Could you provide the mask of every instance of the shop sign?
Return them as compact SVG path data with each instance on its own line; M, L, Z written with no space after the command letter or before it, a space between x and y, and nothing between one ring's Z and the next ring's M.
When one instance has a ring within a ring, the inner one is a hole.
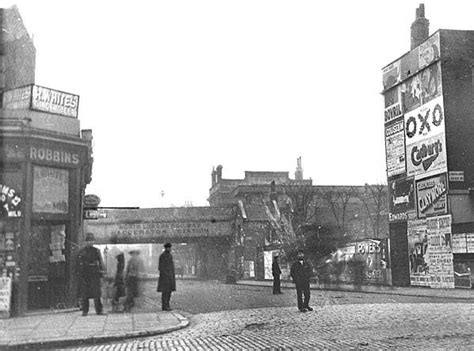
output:
M401 81L400 60L399 60L387 66L382 69L383 81L383 86L384 90L388 89L393 86L397 84Z
M391 125L386 127L385 132L386 151L387 173L388 177L392 177L392 176L405 173L406 169L405 152L405 141L403 124L403 120L401 120L396 122Z
M445 130L443 100L442 95L433 100L410 112L405 114L404 118L405 122L405 131L407 144L417 143L429 137L445 132Z
M448 176L450 182L464 182L464 171L449 171Z
M32 99L31 108L35 110L77 118L78 116L79 96L43 87L35 85L33 85L32 94Z
M419 67L422 68L428 65L440 57L440 37L439 32L437 32L423 43L419 47Z
M416 182L417 196L417 212L419 218L424 218L428 216L438 215L447 213L447 185L446 174L443 174L420 180Z
M71 166L79 165L81 161L81 157L78 153L62 150L45 147L34 146L30 146L30 150L29 154L30 160L35 161L40 161L53 163L63 165L67 165Z
M445 134L444 133L407 145L407 176L414 176L418 179L424 177L437 173L446 172L447 170Z
M0 209L1 207L0 216L3 217L21 217L22 215L20 207L20 204L22 200L17 191L11 187L7 185L0 183Z
M389 194L390 198L389 203L389 222L401 221L405 221L410 218L410 213L414 213L415 207L415 201L414 178L408 178L400 179L389 182Z
M84 207L87 208L97 208L100 203L100 197L94 194L87 194L84 196L83 203Z
M8 90L3 93L3 108L8 109L29 109L31 100L31 85L19 88L11 90Z

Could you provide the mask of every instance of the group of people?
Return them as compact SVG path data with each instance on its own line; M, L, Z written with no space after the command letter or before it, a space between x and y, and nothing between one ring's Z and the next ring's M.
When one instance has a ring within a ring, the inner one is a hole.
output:
M290 271L290 276L295 284L297 295L297 305L300 312L313 311L313 308L309 306L310 296L310 279L312 275L312 269L308 262L304 259L304 250L298 250L297 259L292 265ZM278 263L279 257L274 255L272 266L273 284L273 294L282 294L281 289L280 275L282 273Z
M113 287L112 308L112 312L129 312L135 305L135 300L140 294L140 281L144 274L144 263L140 255L140 250L129 250L130 257L125 268L125 256L123 252L114 246L109 255L116 260L114 268L108 278ZM104 315L103 306L101 298L101 279L106 276L105 269L100 250L93 246L94 236L92 233L87 233L84 247L78 252L78 268L79 296L81 304L82 315L87 317L89 310L89 300L93 298L96 315ZM171 244L167 242L164 246L164 252L160 255L159 262L159 277L157 291L162 293L162 307L163 311L170 311L170 300L172 291L176 290L175 274L173 258L171 254ZM123 304L123 309L120 308L120 299L125 297ZM116 238L112 238L110 243L117 244Z

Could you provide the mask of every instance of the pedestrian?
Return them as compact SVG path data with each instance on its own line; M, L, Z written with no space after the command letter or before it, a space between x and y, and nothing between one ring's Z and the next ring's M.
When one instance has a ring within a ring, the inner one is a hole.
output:
M290 270L290 274L296 287L297 297L297 302L298 308L301 312L314 311L309 305L310 295L310 278L312 274L312 270L310 265L304 258L304 251L300 249L297 255L297 261L293 263Z
M142 258L139 256L141 251L137 250L131 250L129 253L131 256L127 264L126 272L125 276L126 290L126 299L124 303L124 312L130 312L131 308L135 306L135 300L140 294L140 281L144 272L144 264Z
M113 288L112 308L112 312L120 312L120 298L125 297L125 283L124 279L125 257L123 251L116 246L117 242L117 237L113 236L109 241L114 245L109 252L107 259L108 262L107 267L107 275L108 281L112 284Z
M172 254L171 253L171 243L167 243L164 245L165 251L159 256L159 277L157 291L162 293L162 311L171 311L170 304L171 293L176 290L175 271Z
M273 259L272 267L273 283L273 294L282 294L281 289L280 277L281 273L281 269L280 269L278 261L279 257L278 255L275 255Z
M89 309L89 299L94 299L94 306L97 315L105 315L101 299L101 279L105 272L102 257L99 249L92 246L95 239L93 233L86 233L85 246L78 252L78 263L79 289L81 301L82 315L87 316Z

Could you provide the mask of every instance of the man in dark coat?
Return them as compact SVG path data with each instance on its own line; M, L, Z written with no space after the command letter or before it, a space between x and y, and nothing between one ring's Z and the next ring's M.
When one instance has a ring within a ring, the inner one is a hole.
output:
M159 257L159 277L157 291L162 293L162 311L171 311L170 304L171 293L176 290L175 274L175 270L173 260L171 253L171 244L167 242L164 246L165 250Z
M78 252L78 265L79 287L82 309L82 315L87 316L89 309L89 300L90 298L94 299L94 305L96 314L101 315L105 314L103 311L103 307L101 299L101 278L105 272L100 250L92 246L94 239L94 235L91 233L87 233L85 240L85 246Z
M126 300L124 304L124 311L129 312L135 304L135 300L140 294L140 281L143 277L144 273L144 263L140 256L140 250L132 250L128 253L130 253L131 257L128 262L126 272L126 277L125 279L127 291Z
M302 312L312 311L313 309L309 306L310 294L310 283L309 281L312 274L312 270L310 265L304 258L304 253L303 249L298 251L297 261L293 263L290 270L290 274L296 286L297 295L297 299L298 309ZM302 299L304 294L304 300Z
M281 270L279 266L278 259L278 255L275 255L273 259L272 267L273 283L273 294L282 294L281 289L280 278Z

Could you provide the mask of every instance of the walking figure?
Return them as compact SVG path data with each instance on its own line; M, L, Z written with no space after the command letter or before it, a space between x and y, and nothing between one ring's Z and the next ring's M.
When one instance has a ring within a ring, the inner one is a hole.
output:
M131 308L135 306L135 300L140 294L140 281L144 271L144 265L143 260L139 257L140 251L138 250L131 250L129 253L131 256L127 264L125 279L127 295L126 293L126 299L124 303L124 312L130 312Z
M171 252L171 243L167 243L164 245L165 251L159 256L159 277L157 291L162 293L162 311L171 311L170 304L171 292L176 291L175 270L173 259Z
M282 294L281 289L281 284L280 280L281 270L278 261L279 257L277 254L273 259L272 267L273 283L273 294Z
M78 264L79 288L79 292L81 300L82 315L87 316L89 309L89 299L94 299L94 306L97 315L104 315L103 306L101 299L101 278L104 274L104 266L100 250L92 246L95 239L93 233L86 233L85 246L78 252Z
M290 270L290 274L296 287L297 297L297 302L298 308L301 312L314 311L309 305L310 297L310 278L312 274L312 270L310 265L304 258L304 251L300 249L298 252L297 261L293 263Z

